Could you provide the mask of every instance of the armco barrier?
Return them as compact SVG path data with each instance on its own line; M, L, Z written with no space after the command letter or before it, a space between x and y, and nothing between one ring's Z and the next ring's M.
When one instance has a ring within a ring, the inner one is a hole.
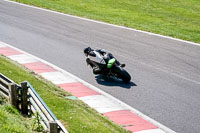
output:
M61 123L57 119L47 106L34 89L29 82L23 82L18 85L14 82L2 74L0 72L0 93L6 97L10 99L10 103L21 112L26 115L34 113L37 113L39 116L41 125L44 127L45 131L47 131L51 133L68 133L67 131Z
M8 98L9 96L9 84L13 83L13 81L12 81L6 77L2 74L0 74L0 93L6 97Z

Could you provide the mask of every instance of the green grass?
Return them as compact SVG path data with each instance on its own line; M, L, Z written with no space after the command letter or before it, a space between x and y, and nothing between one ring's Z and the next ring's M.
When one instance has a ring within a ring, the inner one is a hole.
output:
M122 133L126 133L127 131L116 125L105 118L94 110L89 107L79 100L72 100L64 98L65 96L69 96L70 94L57 87L49 82L45 80L41 81L42 78L38 76L24 68L23 69L21 65L11 63L11 61L4 57L0 56L0 72L14 81L19 84L21 82L25 81L29 81L47 105L55 115L63 124L70 133Z
M21 116L18 112L18 111L8 104L4 102L2 102L3 100L2 101L2 97L0 94L0 132L3 133L28 133L32 132L31 123L31 121L26 118Z
M75 15L93 19L103 21L110 23L129 27L133 28L152 32L164 35L172 36L173 37L200 43L200 0L13 0L15 1L28 4L61 12Z

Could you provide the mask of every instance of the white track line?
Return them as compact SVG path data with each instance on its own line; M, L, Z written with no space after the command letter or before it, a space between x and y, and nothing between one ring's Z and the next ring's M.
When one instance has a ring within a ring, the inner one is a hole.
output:
M0 42L0 48L5 47L6 47L6 44L2 42Z
M146 130L135 132L133 133L164 133L162 130L158 129L149 129L151 130Z
M183 40L176 38L171 37L158 34L145 31L135 29L122 26L120 26L116 25L103 22L95 20L87 19L89 18L84 18L76 16L71 15L58 12L42 8L37 7L24 4L8 0L2 0L4 1L17 4L20 5L33 8L36 9L37 9L49 12L55 13L57 14L66 16L71 17L78 19L92 22L102 24L111 26L124 29L129 30L135 31L138 32L147 34L156 36L165 38L178 41L194 45L199 46L200 46L200 44L194 42Z

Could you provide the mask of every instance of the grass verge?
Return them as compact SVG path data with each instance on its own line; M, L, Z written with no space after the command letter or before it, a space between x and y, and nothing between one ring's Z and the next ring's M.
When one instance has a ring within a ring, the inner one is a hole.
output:
M31 120L30 120L26 118L21 116L16 109L9 105L5 99L2 98L4 97L0 95L0 132L3 133L28 133L32 132L31 123L32 123Z
M63 124L70 133L124 133L128 133L125 130L103 117L98 113L79 100L76 100L66 99L65 96L69 96L71 95L57 87L53 84L43 79L37 75L18 64L10 61L6 57L0 56L0 72L14 81L19 84L21 82L25 81L29 81L47 105L55 115Z
M114 24L119 25L125 26L133 28L156 33L173 37L200 43L200 0L12 0L19 2L40 7L65 13L84 17L97 20L103 21Z

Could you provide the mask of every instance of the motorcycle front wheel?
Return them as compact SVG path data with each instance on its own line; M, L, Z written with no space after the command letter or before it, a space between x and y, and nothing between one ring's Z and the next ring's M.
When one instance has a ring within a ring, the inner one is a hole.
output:
M125 82L129 82L131 79L131 77L128 72L124 69L118 66L113 66L112 68L113 74L114 72L117 76L117 77L121 79Z

